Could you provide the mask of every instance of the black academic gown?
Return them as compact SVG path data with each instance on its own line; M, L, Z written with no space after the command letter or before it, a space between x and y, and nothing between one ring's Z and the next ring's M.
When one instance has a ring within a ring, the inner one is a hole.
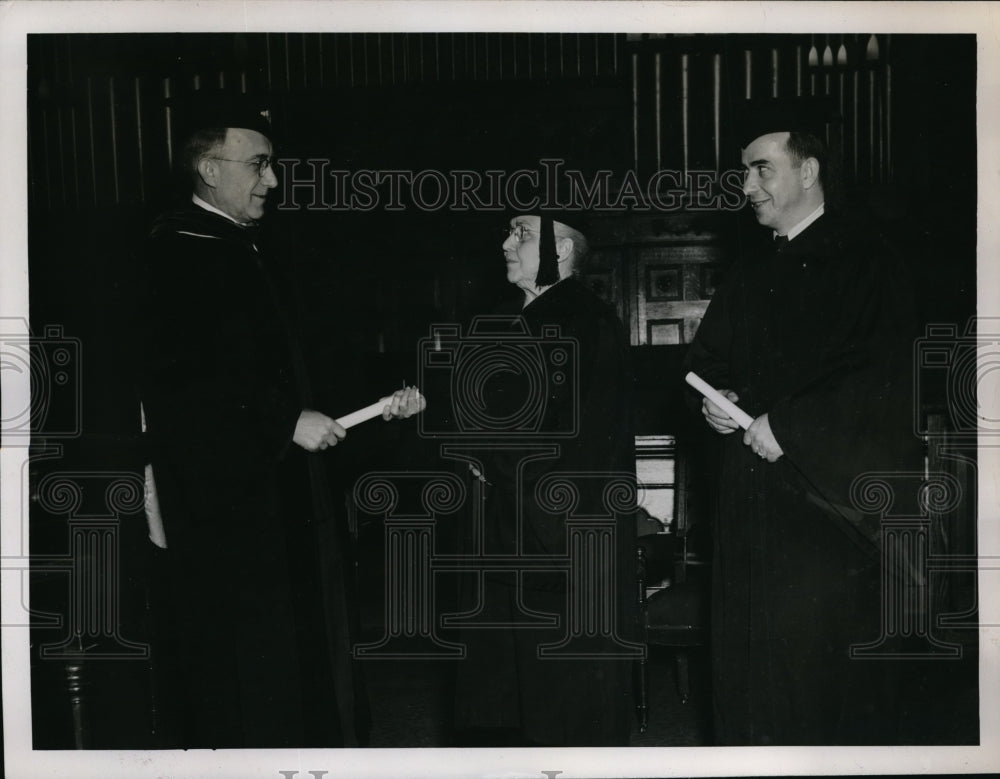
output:
M630 726L631 658L634 617L634 515L626 505L609 512L606 488L614 482L634 482L634 443L627 345L615 312L575 279L563 280L522 309L514 305L500 314L521 315L546 364L565 368L562 379L550 370L538 386L525 381L525 374L499 373L497 381L486 383L484 401L494 420L532 406L523 401L537 388L537 399L545 398L544 417L537 426L538 434L520 439L521 446L558 447L555 453L491 447L482 456L485 502L484 546L487 554L518 555L538 561L567 559L566 512L554 507L567 493L545 490L545 477L568 471L576 499L572 515L617 516L614 538L613 561L604 603L614 622L614 639L602 643L592 658L539 657L539 646L556 644L574 631L567 609L568 571L504 572L488 572L484 583L470 576L463 580L462 601L466 614L478 608L473 621L492 626L463 629L460 634L468 655L458 663L456 724L460 728L502 728L516 731L515 744L599 746L627 744ZM552 359L553 349L568 346L569 360ZM540 613L558 618L555 626L538 625ZM543 334L546 327L558 328L558 337ZM549 435L555 431L573 433L569 436Z
M891 663L849 659L849 647L878 639L880 614L879 521L854 509L850 495L852 481L865 472L913 470L919 464L911 414L912 303L903 270L876 235L826 214L778 250L770 245L745 253L711 301L685 363L715 387L736 390L740 406L755 418L765 412L784 456L772 465L742 444L742 431L719 437L720 477L713 557L712 645L716 738L719 744L811 744L892 742Z
M175 701L180 720L179 747L295 747L356 745L357 737L348 600L349 568L323 475L322 454L309 454L291 442L298 414L310 402L302 362L259 249L257 233L191 204L158 219L146 247L147 293L144 306L142 400L147 420L149 448L166 533L164 609L157 615L166 626L164 644L156 647L158 665L167 669L162 708Z

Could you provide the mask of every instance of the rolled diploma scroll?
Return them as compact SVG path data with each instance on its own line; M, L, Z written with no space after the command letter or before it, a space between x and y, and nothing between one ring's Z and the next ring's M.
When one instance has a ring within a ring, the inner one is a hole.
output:
M346 429L374 418L380 416L385 406L392 404L393 396L388 396L381 399L377 402L367 407L355 411L335 420L340 425Z
M754 419L740 408L693 372L689 372L685 378L686 382L727 413L744 431L753 423Z

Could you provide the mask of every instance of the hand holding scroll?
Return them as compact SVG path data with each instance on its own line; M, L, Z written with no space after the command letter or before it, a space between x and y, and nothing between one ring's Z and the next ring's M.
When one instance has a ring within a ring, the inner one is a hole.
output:
M755 419L737 406L738 396L734 391L726 389L717 390L691 371L684 377L687 383L703 394L702 412L709 425L720 434L729 434L740 428L746 429L742 442L751 448L754 453L770 462L774 462L784 454L772 432L767 413Z
M293 435L293 442L310 452L326 449L330 446L334 446L346 436L346 430L337 421L318 411L310 409L304 409L299 415Z
M702 401L702 413L711 428L721 434L729 434L740 428L739 424L729 414L706 396ZM734 391L720 388L719 393L733 403L737 403L739 399L738 395Z
M743 437L743 443L750 447L757 455L766 460L773 463L783 455L783 451L773 434L769 422L768 415L765 413L754 421L746 431Z
M401 390L397 390L391 397L390 401L384 408L382 412L383 419L387 421L393 418L407 418L422 411L426 408L426 401L417 387L405 387Z
M753 422L753 418L737 406L738 396L734 391L727 389L717 390L693 372L688 372L685 377L685 381L703 395L702 412L710 426L720 434L728 434L739 428L748 429Z
M406 418L426 409L426 401L416 387L405 387L401 390L397 390L393 395L384 397L375 403L330 421L340 429L345 431L349 428L375 418L380 415L387 421L393 418Z

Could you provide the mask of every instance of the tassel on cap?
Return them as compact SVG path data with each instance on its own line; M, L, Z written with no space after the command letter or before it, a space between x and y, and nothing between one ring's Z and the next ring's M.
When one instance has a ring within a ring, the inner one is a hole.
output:
M541 287L549 286L559 281L558 256L555 239L553 218L549 215L543 213L541 220L539 247L539 264L536 279L536 286Z
M554 224L558 222L585 235L587 222L585 212L559 209L542 209L537 211L515 213L514 216L539 216L541 221L539 240L539 265L535 281L537 287L545 287L557 283L560 279L559 265Z

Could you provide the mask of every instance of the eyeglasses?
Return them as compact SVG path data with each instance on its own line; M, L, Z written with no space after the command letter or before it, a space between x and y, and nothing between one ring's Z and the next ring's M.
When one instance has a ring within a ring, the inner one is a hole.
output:
M531 233L537 233L538 231L531 228L524 224L519 224L512 227L505 229L505 238L508 238L512 236L520 243L525 240L526 234Z
M273 157L260 156L251 160L238 160L234 159L217 157L214 156L210 159L240 163L256 168L256 175L260 178L267 174L267 172L272 170L275 158Z

